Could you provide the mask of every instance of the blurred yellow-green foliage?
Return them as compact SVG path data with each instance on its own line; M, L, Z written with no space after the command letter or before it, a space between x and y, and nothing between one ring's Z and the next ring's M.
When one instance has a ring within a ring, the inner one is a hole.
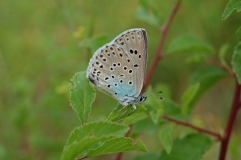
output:
M98 47L104 44L91 44L91 37L99 37L105 41L110 40L125 30L132 28L145 28L148 34L148 43L149 49L148 68L156 50L161 35L158 28L138 19L136 13L140 4L138 0L100 0L81 0L67 1L61 0L45 1L31 1L27 0L15 1L0 1L0 132L0 159L19 159L50 160L59 159L69 134L73 128L80 125L76 114L69 105L69 93L68 84L74 73L86 70L89 60L93 53L93 49L84 47L84 45ZM240 23L240 13L233 14L229 19L222 21L221 17L227 1L211 0L196 1L188 0L183 2L168 33L165 49L173 38L182 34L189 33L200 37L215 47L215 53L211 56L214 61L218 59L218 52L221 46L227 43L230 45L226 59L230 63L233 48L239 38L235 35ZM227 78L221 81L205 94L196 106L193 118L193 123L219 132L224 129L231 104L234 84L232 80ZM180 96L188 85L190 73L196 69L197 64L186 64L186 55L181 54L162 60L151 80L151 85L164 84L171 89L171 98L175 101L180 102ZM116 105L117 101L98 91L97 96L89 119L94 120L105 119L110 112ZM240 138L240 115L237 118L230 147L231 151L227 158L236 160L240 153ZM163 24L172 10L175 0L152 0L160 15L158 23ZM149 151L159 151L162 147L147 135L143 140ZM208 160L216 159L219 150L218 144L204 158ZM104 155L96 159L105 159ZM131 155L136 153L125 153Z

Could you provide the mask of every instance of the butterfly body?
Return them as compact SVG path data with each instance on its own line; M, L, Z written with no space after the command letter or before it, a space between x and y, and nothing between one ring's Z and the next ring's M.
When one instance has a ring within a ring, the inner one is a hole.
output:
M124 32L118 36L111 42L98 49L90 60L86 75L90 82L97 86L101 90L106 93L112 96L116 99L124 106L132 104L134 109L136 103L140 103L145 101L146 97L141 93L140 95L143 84L146 71L147 53L147 39L146 30L139 28L131 29Z

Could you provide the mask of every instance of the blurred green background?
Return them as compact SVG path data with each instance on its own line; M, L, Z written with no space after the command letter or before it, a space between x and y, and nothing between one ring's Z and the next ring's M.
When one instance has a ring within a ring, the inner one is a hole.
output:
M76 72L86 70L90 58L93 54L94 50L129 28L145 28L148 34L149 55L148 60L148 69L154 56L160 37L159 29L155 24L163 24L171 12L175 0L155 0L151 1L158 11L160 19L152 25L138 18L138 11L141 3L137 0L100 0L77 0L67 1L61 0L45 1L31 1L27 0L15 1L1 1L0 2L0 159L6 160L13 159L23 160L28 159L43 159L50 160L59 159L68 137L73 128L80 125L77 115L69 105L69 94L68 85L69 81ZM211 44L216 52L209 57L213 61L217 61L218 57L217 53L222 45L227 43L230 45L226 59L230 62L234 45L238 42L238 38L235 34L240 24L240 14L236 13L224 21L220 19L228 1L210 0L197 1L185 0L182 4L169 31L164 50L173 38L184 33L190 33L197 36ZM226 123L232 99L234 83L230 77L221 81L205 94L196 106L192 119L194 124L222 133ZM191 73L201 65L197 63L186 63L188 55L181 54L169 57L161 61L151 80L151 85L164 84L170 89L173 101L180 102L181 95L187 87ZM103 120L117 104L116 100L98 91L89 120ZM239 112L229 148L228 159L239 159L241 150L240 139L241 117ZM158 151L163 148L160 143L156 143L152 136L142 134L139 138L143 140L150 152ZM219 147L218 142L203 159L212 160L217 158ZM124 154L125 157L132 156L138 153L133 152ZM102 156L95 159L105 159L109 156ZM92 37L97 37L98 41L94 43Z

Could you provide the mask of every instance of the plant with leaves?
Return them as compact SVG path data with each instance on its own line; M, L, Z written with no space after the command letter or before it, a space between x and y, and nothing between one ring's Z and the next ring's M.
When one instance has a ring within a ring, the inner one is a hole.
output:
M182 34L171 41L164 51L164 43L171 24L182 2L178 0L174 5L172 12L166 22L161 29L161 38L155 56L153 60L149 60L151 65L146 77L142 92L149 91L153 91L152 87L148 87L151 78L159 62L164 59L177 55L180 53L186 53L188 57L187 63L194 62L198 62L205 66L195 70L190 79L189 86L182 95L180 104L176 103L168 97L168 91L167 86L161 85L156 86L155 90L163 90L166 99L162 101L153 96L149 96L146 102L140 106L133 112L132 107L126 107L122 109L121 105L117 106L109 115L105 120L92 122L88 120L92 105L96 95L95 90L88 82L85 76L85 72L79 72L75 74L70 85L70 103L72 107L78 115L81 125L72 131L62 153L62 160L79 159L79 160L91 157L106 154L117 153L115 160L121 160L124 151L137 151L148 152L145 146L141 140L135 140L137 136L147 131L152 131L158 134L160 141L163 146L163 150L158 153L151 153L141 154L134 158L134 160L142 160L146 159L159 160L184 160L188 159L197 160L201 159L214 143L221 143L221 148L219 152L219 160L224 160L226 156L229 141L233 126L238 110L241 106L241 101L240 97L241 91L241 44L239 41L235 47L230 67L225 58L228 46L226 45L222 46L219 53L219 62L210 64L210 53L214 53L214 47L198 37L191 34ZM217 131L210 131L191 124L189 120L196 103L204 93L220 80L226 77L231 77L235 82L235 87L231 109L224 134L221 134ZM150 1L140 0L141 5L136 14L136 18L146 22L156 28L160 27L160 14L157 8ZM230 0L223 14L223 20L227 19L234 11L241 11L240 5L241 0ZM86 40L81 45L90 48L93 52L98 46L100 38ZM187 129L181 130L179 135L173 135L174 131L178 131L180 125Z

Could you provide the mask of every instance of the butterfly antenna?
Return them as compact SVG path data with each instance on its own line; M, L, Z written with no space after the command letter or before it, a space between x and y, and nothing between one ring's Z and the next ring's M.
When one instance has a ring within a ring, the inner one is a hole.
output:
M162 91L158 91L156 92L146 92L142 95L147 95L147 94L151 96L153 96L159 99L164 100L164 98L159 96L157 96L153 93L162 93Z

